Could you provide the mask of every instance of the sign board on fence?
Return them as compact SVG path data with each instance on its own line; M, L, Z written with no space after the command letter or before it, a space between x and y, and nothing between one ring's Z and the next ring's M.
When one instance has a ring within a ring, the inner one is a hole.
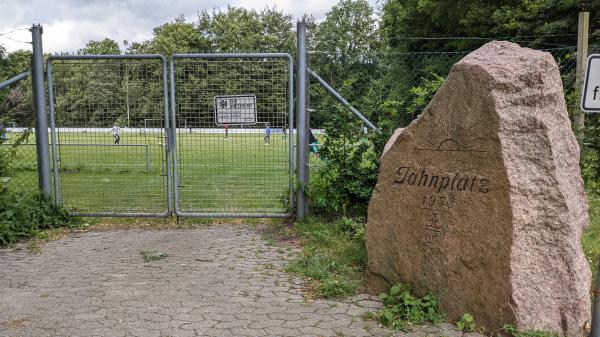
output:
M216 119L216 124L220 125L225 124L252 124L256 123L256 95L225 95L223 96L215 96L214 100Z
M587 67L584 85L582 91L581 109L586 112L591 113L600 113L600 54L593 54L588 57L587 63Z

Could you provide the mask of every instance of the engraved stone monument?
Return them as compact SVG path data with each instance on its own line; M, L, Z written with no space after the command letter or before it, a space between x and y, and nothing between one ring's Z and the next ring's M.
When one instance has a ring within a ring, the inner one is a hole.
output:
M568 336L581 336L589 324L591 272L581 249L580 238L588 223L588 209L579 167L579 149L568 118L558 66L549 53L523 48L509 42L490 42L455 64L446 81L419 118L391 138L381 159L379 178L370 202L366 233L369 285L372 291L383 291L396 282L409 283L420 296L429 291L438 296L449 319L456 320L465 313L472 313L478 324L491 328L514 323L518 328L552 330Z

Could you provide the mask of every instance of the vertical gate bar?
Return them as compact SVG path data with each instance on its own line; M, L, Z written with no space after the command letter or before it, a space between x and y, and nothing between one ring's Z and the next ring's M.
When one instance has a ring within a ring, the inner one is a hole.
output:
M308 148L306 140L307 136L306 121L306 22L297 22L297 89L296 93L297 99L297 114L296 118L297 138L297 172L296 170L298 184L297 189L297 208L296 210L297 220L301 221L305 219L306 213L307 197L306 190L308 186L308 181L306 180L307 162L308 157L307 152Z
M172 55L170 59L169 65L170 99L170 104L171 108L170 111L171 123L174 128L171 133L171 153L173 165L173 174L172 172L174 203L173 201L174 211L175 215L180 216L179 205L179 183L177 161L177 140L176 136L177 130L176 125L176 115L175 92L175 82L174 67L175 55Z
M39 24L31 26L32 40L32 79L33 101L34 109L36 116L36 128L37 163L40 192L50 199L52 190L50 175L50 166L48 132L48 125L46 109L44 75L42 36L43 30Z
M146 162L146 172L149 173L150 171L150 166L149 149L148 144L145 144Z
M52 70L52 60L48 60L47 65L47 76L48 96L48 100L50 120L52 151L53 170L54 184L55 204L60 206L60 199L59 182L57 152L57 144L56 131L55 114L53 85Z
M170 156L171 146L169 137L171 128L170 129L169 116L169 106L168 85L167 66L167 62L165 57L161 55L162 68L163 74L163 89L164 111L164 123L166 135L166 144L164 148L166 152L164 155L166 155L166 164L167 186L167 190L168 212L169 216L173 211L172 192L172 178L170 172L171 160Z
M312 132L311 128L310 119L310 77L304 72L306 77L305 84L305 124L306 134L305 143L306 141L305 148L307 149L305 161L306 161L305 177L304 180L308 189L310 182L310 153L309 149L310 141ZM305 64L307 70L310 64L310 56L306 47L305 48ZM306 200L304 206L304 211L305 215L309 215L309 202L307 194L305 194Z
M592 316L591 333L590 337L600 337L600 277L597 275L595 287L593 291L593 303ZM600 273L600 259L599 257L597 267L597 272Z
M292 209L294 205L294 162L295 158L294 151L294 137L293 139L294 131L294 85L293 81L294 77L294 70L293 59L290 54L287 57L289 66L288 83L288 119L289 161L289 208Z

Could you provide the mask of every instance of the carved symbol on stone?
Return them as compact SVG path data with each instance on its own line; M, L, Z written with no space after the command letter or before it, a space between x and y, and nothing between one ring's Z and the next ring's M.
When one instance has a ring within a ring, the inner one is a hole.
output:
M448 221L442 221L441 216L438 212L432 212L430 217L426 221L424 225L425 233L425 243L431 246L439 244L442 240L446 233L448 228Z
M487 152L482 149L481 142L486 139L481 136L482 133L480 121L473 121L463 120L456 118L450 113L449 114L439 115L434 117L431 122L433 125L426 130L428 131L418 135L421 145L414 149L418 150L430 151Z

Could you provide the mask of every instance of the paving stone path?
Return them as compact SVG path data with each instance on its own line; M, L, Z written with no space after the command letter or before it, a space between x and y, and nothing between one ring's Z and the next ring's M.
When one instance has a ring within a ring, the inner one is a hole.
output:
M264 241L257 231L232 227L209 227L190 230L135 230L85 233L44 244L40 255L24 251L0 250L0 336L105 337L136 336L144 337L227 336L391 336L392 332L378 326L377 322L362 319L364 314L378 309L381 305L374 296L362 294L346 300L304 300L303 281L280 270L298 253L298 249L273 246ZM450 324L421 327L410 333L399 333L398 336L461 337L462 333L455 331ZM168 252L167 259L145 262L140 251Z

